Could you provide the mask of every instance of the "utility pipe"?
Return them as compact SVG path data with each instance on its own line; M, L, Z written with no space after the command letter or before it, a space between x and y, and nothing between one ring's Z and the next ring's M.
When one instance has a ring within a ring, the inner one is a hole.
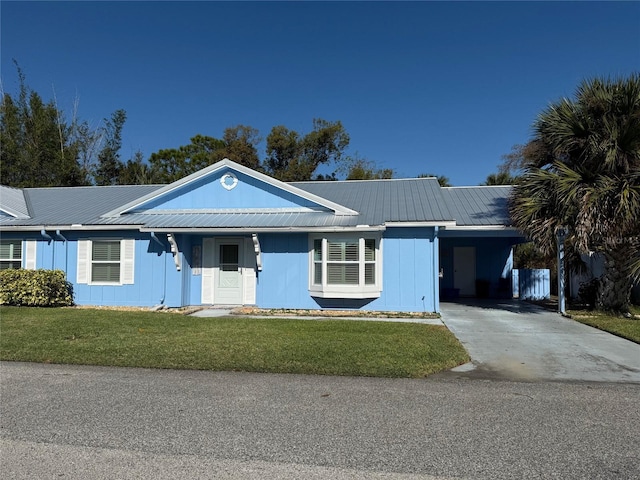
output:
M162 297L160 300L160 305L164 305L166 294L166 286L167 282L166 280L167 276L166 253L166 247L164 243L157 237L153 231L149 232L152 239L161 246L164 254L164 267L163 290Z

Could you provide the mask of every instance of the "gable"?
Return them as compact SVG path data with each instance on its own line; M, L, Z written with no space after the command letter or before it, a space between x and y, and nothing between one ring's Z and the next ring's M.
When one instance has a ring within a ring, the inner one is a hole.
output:
M182 188L178 188L163 195L148 201L135 208L131 212L147 211L186 210L190 211L203 210L248 209L319 209L321 205L270 184L229 168L225 168L198 179Z
M272 178L226 159L162 188L148 195L105 214L104 217L116 217L124 214L141 213L200 213L234 211L254 212L280 210L285 211L330 211L337 215L357 215L357 212L306 191Z
M0 186L0 217L6 217L22 219L29 218L29 210L25 199L23 190L5 186Z

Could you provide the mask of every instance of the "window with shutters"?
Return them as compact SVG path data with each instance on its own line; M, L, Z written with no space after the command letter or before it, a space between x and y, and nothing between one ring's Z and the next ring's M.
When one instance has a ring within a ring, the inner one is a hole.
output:
M312 295L325 298L374 298L380 296L381 288L381 263L380 240L379 236L369 236L347 238L338 236L326 235L324 236L310 236L310 285L309 289Z
M135 239L92 239L92 240L78 240L77 263L77 284L103 285L125 285L134 283Z
M22 240L0 240L0 270L9 269L18 269L22 268Z

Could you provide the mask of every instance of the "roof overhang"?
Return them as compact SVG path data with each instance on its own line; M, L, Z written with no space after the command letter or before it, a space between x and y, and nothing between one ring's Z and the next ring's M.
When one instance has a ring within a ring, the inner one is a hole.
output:
M455 221L416 221L412 222L385 222L385 226L390 227L435 227L450 228L456 225Z
M252 227L230 228L163 228L143 227L139 229L142 232L171 233L210 234L209 233L229 234L242 233L301 233L324 232L351 232L374 231L382 231L386 230L386 226L354 226L344 227L336 226L334 227Z

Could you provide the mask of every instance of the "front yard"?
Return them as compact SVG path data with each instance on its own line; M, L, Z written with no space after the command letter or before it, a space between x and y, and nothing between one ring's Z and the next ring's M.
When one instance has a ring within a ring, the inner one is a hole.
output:
M0 307L0 359L14 361L204 370L420 378L439 371L452 368L469 360L469 355L446 327L420 324L327 319L311 320L239 318L200 318L176 314L142 311L120 311L107 309Z
M571 318L577 321L614 334L640 344L640 307L632 306L630 311L636 317L631 319L610 315L602 312L581 310L573 310L569 311Z

